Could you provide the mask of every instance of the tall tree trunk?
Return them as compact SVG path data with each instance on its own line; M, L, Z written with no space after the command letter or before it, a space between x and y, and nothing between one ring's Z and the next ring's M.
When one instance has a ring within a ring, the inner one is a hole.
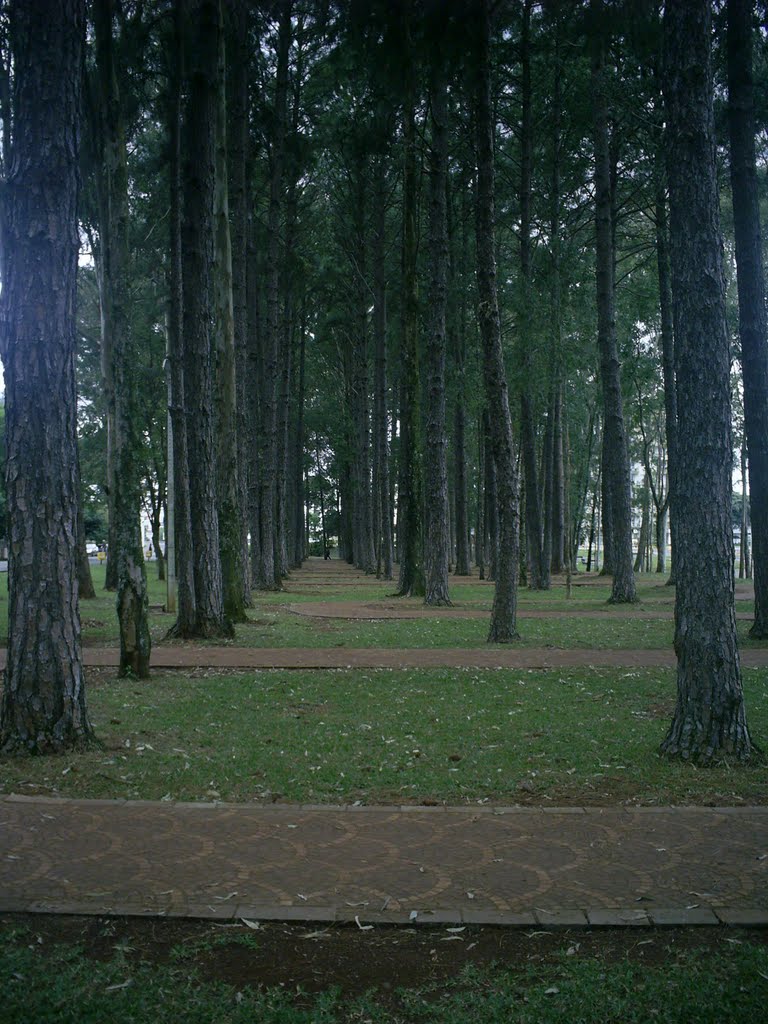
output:
M468 240L468 223L470 212L468 182L460 191L460 206L461 224L459 232L449 232L449 240L457 234L460 238L459 267L452 258L449 267L450 273L449 296L454 297L459 292L458 301L448 302L453 309L452 324L454 363L455 394L453 448L454 454L454 518L456 541L456 558L455 575L471 576L471 564L467 454L466 371L467 319L467 289L463 285L469 263Z
M643 571L647 552L650 542L650 490L648 476L648 471L645 472L643 488L641 494L641 523L638 541L638 547L633 568L635 573Z
M670 494L673 488L678 461L677 422L677 401L675 375L674 333L667 215L666 176L661 160L661 152L656 173L655 198L656 251L659 285L662 355L662 371L664 384L665 430L667 453L667 462ZM670 509L671 548L669 585L675 585L675 566L676 526L674 510Z
M544 557L542 519L539 482L537 476L536 436L530 383L533 376L531 324L532 312L531 215L532 190L531 185L533 142L531 75L530 64L530 25L532 0L524 0L521 40L521 93L522 109L520 166L521 170L520 195L520 304L518 334L518 359L521 371L520 401L521 413L520 424L524 485L525 515L525 530L528 571L528 587L533 590L549 589L549 566Z
M359 569L367 573L375 573L376 563L374 544L371 480L371 451L369 395L368 328L368 309L370 292L367 280L367 233L366 229L367 157L362 153L355 169L355 209L354 214L355 236L356 314L352 341L351 392L354 439L354 524L355 561Z
M239 502L238 423L236 369L236 347L233 296L233 272L228 183L225 33L222 26L219 36L219 53L217 83L217 110L215 148L214 239L214 321L215 367L214 378L216 409L216 469L217 503L224 614L231 623L247 621L244 598L244 579L245 567L242 557L242 516Z
M485 448L485 485L484 494L485 508L484 512L485 534L485 549L484 562L487 569L487 579L496 580L499 551L499 517L497 475L497 470L494 454L489 414L486 408L483 413L483 428Z
M14 68L13 147L0 205L3 263L1 344L6 393L6 481L9 518L9 597L7 662L0 713L0 751L50 754L82 745L92 737L86 704L82 661L76 558L79 482L76 433L75 348L75 307L78 246L77 212L82 63L86 8L83 0L15 0L9 7Z
M181 150L184 8L184 0L174 0L173 49L169 104L169 178L170 192L168 289L169 293L168 320L168 394L170 427L169 442L172 447L169 464L173 466L173 476L169 478L169 488L173 495L173 523L167 522L167 528L172 528L177 588L177 619L168 636L191 636L196 618L196 606L190 506L188 444L185 410L184 363L182 336L182 320L183 312L181 238L182 221Z
M277 393L279 376L280 330L280 285L279 276L280 236L287 113L289 53L292 35L292 0L280 0L274 124L271 154L271 167L267 235L266 299L267 311L263 348L262 419L259 486L260 522L260 557L257 586L262 590L279 589L275 559L275 548L277 540L277 519L278 422Z
M611 164L605 52L603 0L592 0L591 8L595 31L592 70L592 89L594 124L595 180L596 261L598 341L604 409L603 477L609 502L604 520L610 520L610 547L606 544L606 555L610 554L613 574L611 603L630 603L636 600L635 584L632 563L631 499L629 461L623 411L620 367L616 334L613 225L611 189Z
M669 755L704 762L727 755L745 761L752 754L743 698L734 609L733 546L731 523L731 453L730 356L725 314L725 297L716 172L711 57L711 6L708 0L667 0L664 19L667 157L670 192L670 240L675 332L675 363L678 404L678 441L685 458L680 460L672 493L673 513L677 519L675 645L678 661L676 711L661 750Z
M552 468L553 485L552 522L552 572L564 573L566 565L565 524L566 519L565 470L563 415L563 394L562 385L557 372L554 393L553 453Z
M77 511L77 572L79 600L95 600L96 594L92 579L89 557L86 548L86 538L82 502L79 501ZM78 466L78 479L80 478L79 465Z
M377 160L375 170L375 186L376 192L372 254L374 302L373 330L374 336L374 403L373 434L374 453L373 494L375 506L375 539L377 554L377 574L389 581L393 577L392 507L390 500L390 487L387 400L387 338L385 257L386 201L386 163L382 156Z
M429 153L429 305L430 313L425 355L426 399L424 434L424 541L425 605L451 605L448 588L449 554L447 444L445 379L448 241L446 195L448 152L447 72L442 59L436 55L433 59L430 74L431 143Z
M517 638L516 619L519 550L518 531L518 485L506 375L503 356L496 282L494 187L494 121L491 102L490 69L490 0L478 0L477 7L479 37L476 58L477 84L476 145L477 161L476 230L478 280L478 318L482 343L485 393L491 428L492 446L497 478L499 527L499 548L493 604L488 642L508 643Z
M289 571L287 543L288 509L287 487L290 471L289 429L290 417L290 400L292 384L292 365L294 322L294 305L291 289L290 255L295 227L295 208L290 210L291 205L290 199L287 204L289 211L286 217L286 270L283 276L284 303L280 344L280 373L277 427L277 468L274 559L275 563L275 584L279 588Z
M403 115L404 176L403 181L403 286L400 395L401 402L400 415L400 496L399 549L400 569L397 594L401 596L423 596L425 592L424 574L421 559L421 500L421 457L419 433L419 371L417 349L418 320L417 269L417 180L414 62L410 25L406 14L404 28L408 52Z
M233 336L235 366L236 468L236 482L239 540L233 539L239 546L239 554L234 562L233 576L239 577L241 590L240 605L227 612L235 622L252 605L248 542L249 473L250 439L247 379L248 371L247 237L248 216L247 161L248 137L248 108L249 12L246 0L230 0L226 7L227 51L227 96L228 116L227 139L227 165L229 177L229 203L231 234ZM225 610L229 606L225 590ZM225 571L225 588L229 577Z
M475 563L479 571L479 577L482 581L485 577L485 483L486 479L485 452L485 434L483 426L483 417L479 416L477 427L477 448L478 452L477 469L476 504Z
M572 543L572 560L575 572L577 568L579 541L582 534L586 512L594 445L596 421L596 405L591 405L587 433L587 449L584 457L582 483L580 484L578 494L578 504L571 519Z
M303 309L301 320L300 329L296 435L294 441L294 457L293 461L294 483L294 492L292 555L291 563L293 568L300 568L305 556L304 546L304 437L305 433L304 424L306 343L307 326L306 313Z
M187 56L188 85L183 137L183 170L184 200L182 243L184 379L188 449L196 618L190 635L200 637L232 636L232 625L225 617L222 581L217 504L213 366L215 355L213 331L216 162L216 141L219 106L218 66L221 24L219 0L194 0L189 10L193 34Z
M555 484L554 469L554 394L550 395L548 413L544 432L542 458L542 472L544 521L543 526L543 557L548 575L551 570L553 555L554 523Z
M102 107L103 150L100 172L102 178L100 219L102 275L103 279L101 319L105 350L110 352L113 418L112 455L112 557L117 569L117 610L120 633L120 675L132 674L140 678L148 677L151 646L148 621L148 602L140 523L140 485L139 452L141 446L137 410L137 387L134 371L137 359L131 332L132 315L129 306L129 225L127 151L113 40L114 0L97 0L94 6L97 68Z
M753 3L748 0L728 0L728 69L731 169L739 309L739 330L741 343L745 430L748 450L750 505L752 528L755 616L749 635L754 638L768 638L768 346L758 185L756 169L753 77L752 64Z
M742 482L742 501L738 571L738 578L742 579L749 576L749 536L748 532L749 522L749 501L747 479L748 481L748 462L746 444L742 443L740 453L741 476Z
M263 411L261 398L262 366L261 323L259 301L259 271L253 214L249 214L247 228L246 254L247 354L247 372L245 401L248 412L248 422L244 436L248 447L248 520L250 535L250 588L258 587L262 565L261 552L261 467Z

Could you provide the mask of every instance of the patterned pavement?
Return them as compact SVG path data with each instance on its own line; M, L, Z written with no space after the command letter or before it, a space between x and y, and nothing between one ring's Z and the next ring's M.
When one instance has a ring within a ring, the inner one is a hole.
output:
M339 921L365 923L494 923L536 927L671 924L768 924L768 808L661 808L319 807L59 800L10 796L0 800L0 911Z

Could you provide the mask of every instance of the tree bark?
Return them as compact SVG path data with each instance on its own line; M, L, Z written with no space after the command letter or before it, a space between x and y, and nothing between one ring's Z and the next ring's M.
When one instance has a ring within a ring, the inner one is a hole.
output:
M82 505L79 501L77 512L78 517L77 528L77 570L79 601L95 599L96 594L92 579L89 557L86 548L86 537ZM78 464L78 479L80 477Z
M403 302L401 348L400 407L400 510L401 516L399 538L400 571L397 592L399 596L423 596L425 592L424 574L421 559L422 544L421 503L421 452L419 434L419 371L417 347L418 321L417 264L417 188L414 59L409 23L406 16L404 27L408 50L403 117L404 174L403 183Z
M279 375L280 331L280 284L279 277L280 235L288 89L288 62L292 33L292 0L281 0L279 11L278 47L275 92L274 133L272 140L270 186L267 232L266 304L267 310L263 348L262 407L262 424L260 454L260 557L257 587L261 590L279 590L275 552L277 537L277 505L278 427L277 392Z
M189 10L193 34L187 57L188 84L183 143L184 208L182 234L184 378L188 448L196 617L191 637L232 636L232 627L224 612L217 501L213 363L216 354L213 335L216 160L216 142L219 101L218 79L220 16L219 0L193 0Z
M137 412L136 355L131 328L132 320L128 284L129 262L129 225L127 151L113 36L114 0L97 0L94 6L97 70L100 89L103 148L100 168L102 201L100 211L102 299L101 321L104 350L110 353L112 396L112 543L110 556L117 568L117 610L120 633L120 675L148 676L151 645L148 621L148 601L140 522L141 505L139 455L141 444Z
M609 499L604 520L610 519L610 548L606 542L606 556L610 555L613 576L610 603L630 603L636 600L632 552L630 471L623 411L620 367L616 334L613 224L611 186L611 164L605 52L603 0L591 0L594 35L592 73L592 90L594 125L597 317L598 341L604 409L603 465L604 487Z
M429 322L425 353L426 401L424 435L424 538L425 604L439 606L451 605L448 588L449 556L447 444L445 379L448 243L446 195L448 152L447 72L441 57L434 55L430 72L431 143L429 153Z
M752 60L753 4L748 0L728 0L728 72L731 169L739 309L739 326L744 397L744 415L748 460L755 602L754 622L749 635L754 638L768 638L768 345L758 183L756 169L754 103Z
M306 313L302 311L300 329L296 432L294 443L293 471L294 475L292 556L291 563L293 568L300 568L305 557L304 526L304 499L305 495L304 478L304 442L305 438L304 417L305 395L306 339L307 332Z
M373 476L376 530L375 539L377 554L377 574L388 581L393 577L392 509L390 499L390 482L387 405L387 337L385 240L386 220L386 166L384 158L380 157L377 161L375 170L376 192L372 254L374 301L373 329L374 337L374 400L373 417L374 471Z
M672 306L671 271L669 264L669 251L667 205L665 193L666 176L661 166L657 169L655 209L657 264L659 285L662 355L662 370L664 385L665 430L667 453L667 468L670 496L673 488L678 462L677 420L677 398L675 376L675 342ZM671 546L670 557L670 576L666 584L675 585L676 522L673 509L670 515Z
M250 438L247 378L248 374L247 236L248 232L248 190L247 186L248 110L249 9L246 0L231 0L227 5L227 98L228 110L227 161L229 176L229 204L231 231L232 295L236 381L237 498L240 524L239 557L243 609L251 606L251 571L249 563L248 532Z
M82 0L14 0L9 7L14 68L13 152L2 194L3 282L0 315L2 353L6 393L6 481L9 518L9 601L7 661L0 712L0 751L51 754L86 744L93 736L86 705L82 660L76 557L79 487L76 430L75 352L75 309L78 245L77 215L82 63L86 7Z
M492 113L490 77L490 0L478 0L477 11L479 34L476 61L477 85L476 138L477 167L476 228L478 295L478 318L482 343L485 394L490 419L492 446L497 478L499 527L499 548L492 613L488 642L508 643L517 639L516 620L519 551L518 528L518 483L507 385L502 346L496 282L494 187L494 121Z
M521 50L521 99L522 105L520 170L520 303L518 333L518 357L521 373L520 402L521 415L520 422L525 504L525 528L529 590L549 589L549 566L544 557L541 501L537 470L536 437L531 387L533 372L533 350L530 326L532 315L531 218L532 192L531 186L533 143L531 74L530 65L530 25L532 0L525 0L522 13Z
M240 506L240 466L238 456L238 399L237 366L240 336L236 337L233 264L229 201L227 119L227 84L228 66L236 76L237 53L225 53L225 35L223 13L220 0L220 19L215 150L214 237L214 315L216 430L217 504L224 615L231 624L247 621L244 598L246 565L243 561L242 537L244 516Z
M355 181L354 226L356 311L351 356L351 392L354 441L354 532L355 560L357 567L366 573L374 573L376 566L373 527L369 385L368 334L368 309L370 294L367 278L367 233L366 229L367 167L367 154L361 152L354 168Z
M743 698L734 609L733 546L731 523L731 455L730 356L725 314L725 294L718 204L711 57L711 6L708 0L667 0L664 19L665 64L664 91L667 113L667 162L670 191L670 251L672 272L679 445L686 458L680 460L672 493L673 513L677 519L675 646L677 657L677 703L671 726L661 748L667 755L704 762L729 755L745 761L752 752Z
M196 618L193 551L191 527L188 448L185 410L184 357L182 338L183 305L181 239L182 222L181 143L183 64L184 0L174 0L173 48L169 108L169 179L170 193L168 286L169 290L168 325L168 384L173 473L173 519L175 563L177 587L177 620L168 635L192 635Z

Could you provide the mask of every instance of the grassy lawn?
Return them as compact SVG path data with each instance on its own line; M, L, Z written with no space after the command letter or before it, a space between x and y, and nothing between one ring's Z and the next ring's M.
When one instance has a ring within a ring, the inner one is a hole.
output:
M487 619L461 619L436 612L432 618L360 620L307 617L290 612L287 606L319 601L382 603L399 607L424 607L420 601L392 598L393 584L371 584L362 577L359 585L304 587L301 580L288 580L286 592L255 593L249 623L237 627L234 645L249 647L398 647L407 648L456 647L486 647ZM638 578L640 601L634 609L660 613L663 619L632 619L632 608L624 615L606 604L611 588L602 582L573 587L571 599L567 597L561 584L546 592L519 591L519 610L544 610L560 613L555 619L519 619L520 645L524 647L669 649L673 633L672 616L674 593L653 574ZM98 597L81 605L84 643L96 645L116 645L118 641L114 594L103 591L104 566L91 567ZM160 643L175 619L162 611L166 585L157 579L155 566L150 564L148 574L152 642ZM455 607L490 611L493 587L476 581L452 586ZM766 645L748 640L749 621L738 622L740 642L746 647ZM0 577L0 603L6 603L7 576ZM6 641L5 614L0 614L0 644ZM737 601L737 611L751 612L752 601ZM588 617L580 612L610 611L610 617Z
M177 945L163 963L154 963L137 956L135 948L115 935L113 949L90 954L81 947L48 942L34 922L29 929L7 926L0 931L0 983L3 1021L13 1024L102 1024L114 1021L148 1024L174 1020L184 1024L375 1024L559 1024L691 1024L716 1024L763 1019L768 995L768 947L739 939L720 939L715 948L699 949L646 934L633 951L614 956L584 951L578 935L556 937L557 948L545 956L536 955L536 935L517 940L529 946L516 962L475 966L469 958L482 933L470 929L450 943L452 974L402 988L390 986L362 993L331 986L323 992L301 990L288 985L265 987L214 981L225 965L240 961L239 974L248 977L244 963L263 960L264 934L205 930L199 939ZM426 977L446 935L433 930L414 948ZM326 970L330 966L322 931L302 929L304 945ZM346 942L348 960L366 960L376 932ZM650 964L642 961L641 942L661 947Z
M156 673L149 681L117 680L108 672L92 673L89 686L91 716L104 747L83 754L41 759L0 760L0 791L87 797L246 801L405 803L429 801L570 804L607 804L625 801L652 804L765 802L765 767L732 770L727 764L702 770L662 760L656 752L673 711L674 677L673 671L591 669L540 671L434 669L430 670L265 671L224 675L200 669L191 675ZM743 674L752 736L765 748L768 731L768 670L748 670Z
M481 803L557 805L765 803L765 765L696 767L667 762L656 753L673 711L675 683L672 670L583 669L513 671L461 669L224 672L200 668L190 673L156 671L149 681L117 680L111 670L91 670L87 697L100 745L80 754L45 758L0 758L0 792L73 797L327 803ZM158 1021L284 1024L613 1024L727 1022L763 1019L768 995L768 948L764 935L713 929L666 932L519 932L494 929L359 929L275 924L259 928L192 922L80 919L68 930L63 918L0 916L0 1021L15 1024L91 1024ZM393 603L392 587L363 580L352 586L309 587L296 580L286 592L256 595L249 623L238 628L235 645L271 647L485 647L487 621L436 616L429 619L363 621L301 617L286 605L322 600ZM520 607L560 612L557 618L519 620L522 646L658 648L671 645L673 591L653 576L639 579L640 607L668 618L590 617L578 613L605 608L610 588L601 583L535 594L520 590ZM113 594L103 592L103 567L94 570L98 596L81 607L85 643L111 646L118 641ZM768 670L745 670L744 682L751 733L763 749L768 748ZM149 568L152 633L160 643L173 619L160 611L166 593ZM493 588L474 582L452 588L458 606L488 610ZM745 646L748 622L738 623Z

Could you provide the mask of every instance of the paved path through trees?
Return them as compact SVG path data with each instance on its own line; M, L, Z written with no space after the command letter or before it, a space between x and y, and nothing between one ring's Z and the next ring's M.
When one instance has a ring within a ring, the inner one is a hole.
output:
M768 808L624 808L360 807L268 806L126 801L87 801L8 797L0 800L0 911L295 920L327 922L460 924L493 923L532 927L671 924L768 924Z

